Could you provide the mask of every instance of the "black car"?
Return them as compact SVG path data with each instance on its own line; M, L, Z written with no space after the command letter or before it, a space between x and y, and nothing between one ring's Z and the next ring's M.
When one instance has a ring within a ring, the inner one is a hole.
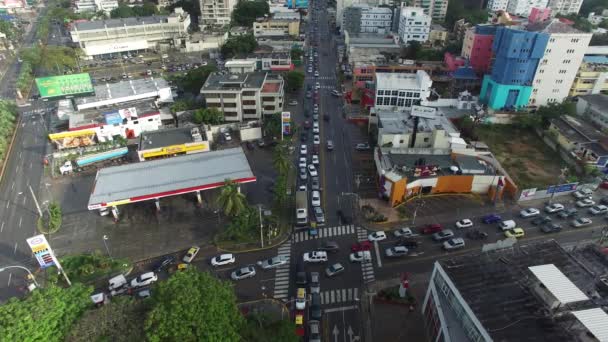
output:
M174 261L176 260L174 256L167 256L164 258L155 265L154 270L155 273L158 273L176 262Z
M306 142L308 138L308 136L307 131L304 131L300 133L300 141L302 142Z
M305 285L308 281L308 277L306 276L306 272L304 269L304 263L300 260L296 265L296 284L301 285Z
M252 142L248 141L247 143L246 141L246 147L250 150L254 150L254 144Z
M558 213L558 217L564 219L565 219L576 216L578 211L576 208L569 208Z
M545 233L553 233L561 231L562 227L558 224L554 223L551 223L551 222L544 225L541 227L541 231Z
M414 249L418 248L421 244L420 242L410 239L403 239L396 243L395 247L396 246L401 246L405 247L409 249Z
M325 241L319 248L319 250L321 250L334 253L339 251L339 245L334 241Z
M324 114L323 117L324 121L330 122L328 121L330 121L330 117L329 114Z
M310 314L311 318L319 320L321 319L322 315L321 306L320 308L321 302L320 295L317 293L313 293L311 299Z
M606 205L608 205L608 196L604 197L603 196L600 200L600 203Z
M536 218L531 221L533 225L543 225L547 223L551 222L551 218L547 216L541 216Z
M485 232L484 232L477 230L471 230L466 233L466 237L472 240L482 240L487 238L488 236L489 235Z

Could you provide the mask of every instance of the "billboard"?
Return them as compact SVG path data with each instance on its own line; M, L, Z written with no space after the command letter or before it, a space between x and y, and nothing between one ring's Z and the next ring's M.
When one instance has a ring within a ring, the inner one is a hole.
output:
M76 96L87 96L94 95L94 90L89 73L78 74L46 77L40 78L36 78L36 84L41 97L44 99L53 99L70 98Z
M577 187L578 183L567 183L569 184L564 184L549 186L546 193L549 194L559 193L562 192L575 191Z
M282 112L281 119L282 131L282 135L290 135L291 133L291 123L290 112Z
M55 266L55 260L51 249L44 235L41 234L27 239L26 240L37 260L41 268L44 269L48 267Z

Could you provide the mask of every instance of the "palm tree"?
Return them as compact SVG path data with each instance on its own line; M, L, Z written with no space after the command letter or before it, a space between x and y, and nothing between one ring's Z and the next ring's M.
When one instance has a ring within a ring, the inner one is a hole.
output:
M287 148L284 144L280 144L276 146L273 155L273 165L277 171L281 175L287 175L291 167L291 162L288 157Z
M247 205L246 197L238 190L238 185L231 180L226 178L224 185L221 190L220 194L217 200L218 203L221 207L226 215L231 216L237 216L246 209Z

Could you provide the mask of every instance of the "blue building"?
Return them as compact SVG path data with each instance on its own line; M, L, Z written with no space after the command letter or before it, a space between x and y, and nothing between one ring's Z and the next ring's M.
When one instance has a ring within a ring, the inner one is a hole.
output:
M494 54L494 61L490 75L484 76L480 97L481 101L494 110L507 109L515 109L527 106L532 90L532 83L538 65L543 56L549 38L548 34L540 32L532 32L502 27L498 27L493 41L492 50Z
M286 2L286 6L289 8L300 8L307 9L308 7L308 0L287 0Z

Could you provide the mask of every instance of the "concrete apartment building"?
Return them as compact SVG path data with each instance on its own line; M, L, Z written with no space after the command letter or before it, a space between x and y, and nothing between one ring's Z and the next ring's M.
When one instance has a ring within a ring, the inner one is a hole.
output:
M392 23L392 11L390 8L380 7L372 7L366 4L357 4L346 8L344 11L344 15L343 30L347 30L350 34L367 33L378 33L383 34L391 31Z
M493 53L492 48L497 25L476 25L476 26L468 29L465 34L461 52L461 56L467 58L472 68L479 74L485 74L489 72Z
M608 94L608 57L604 56L585 56L581 65L572 84L569 95L570 97L596 94Z
M129 51L140 51L150 49L158 49L161 44L171 45L176 38L187 36L190 23L190 16L180 8L176 8L174 13L168 16L136 17L95 21L79 22L74 24L70 33L72 41L78 44L87 56L100 56Z
M282 37L290 37L294 38L300 36L300 19L286 19L264 18L258 18L253 24L253 33L254 37L259 38Z
M203 26L220 26L229 25L231 18L231 14L233 10L237 3L237 0L200 0L199 4L201 12L201 16L200 21Z
M553 14L578 14L578 13L583 2L583 0L549 0L547 7L550 8Z
M203 95L209 108L216 108L220 110L224 113L225 120L231 122L240 122L248 120L259 120L263 115L276 113L282 110L283 106L284 86L284 82L281 76L264 72L247 72L238 74L226 74L214 73L210 75L201 89L200 93Z
M381 5L387 5L391 2L387 0L336 0L336 24L342 31L343 29L342 27L344 19L344 10L349 7L359 4L366 4L370 6L375 7Z
M532 8L543 8L547 7L548 0L509 0L507 8L507 12L513 15L523 16L524 17L528 17Z
M414 7L420 7L424 9L425 14L429 15L433 20L440 21L444 21L446 16L449 0L414 0L408 4Z
M410 41L417 41L423 43L427 41L428 42L431 24L431 18L429 15L425 14L423 8L411 7L402 7L400 11L399 26L398 33L401 40L405 44Z
M488 11L495 12L502 10L503 11L507 10L507 5L508 7L509 1L507 0L489 0L486 7Z
M547 35L548 39L543 56L538 65L532 85L533 87L529 102L529 106L542 106L552 103L559 103L568 97L571 87L576 76L592 36L592 33L585 33L578 30L571 26L554 19L550 21L532 24L527 27L530 32L537 32Z
M415 105L419 105L422 100L426 100L430 95L431 86L433 82L427 73L422 70L418 70L415 74L393 73L376 73L375 108L378 110L390 110L388 109L401 110L408 109Z
M608 128L608 95L600 94L595 94L593 95L580 96L578 100L576 105L577 115L583 116L587 118L596 125L598 129L607 130Z

